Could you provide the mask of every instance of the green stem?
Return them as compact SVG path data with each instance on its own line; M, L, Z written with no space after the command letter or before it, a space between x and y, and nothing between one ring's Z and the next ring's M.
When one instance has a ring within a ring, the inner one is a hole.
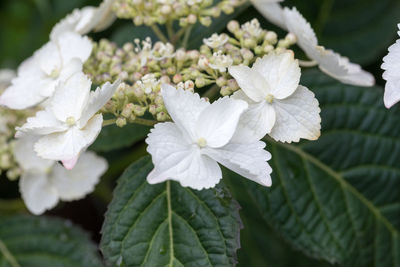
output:
M182 43L182 47L186 49L188 42L193 26L189 26L186 30L185 33Z
M117 119L110 119L108 120L104 120L102 125L103 127L115 124L116 120Z
M154 126L157 122L157 121L145 119L140 118L136 118L133 122L134 123L146 126Z
M166 27L169 40L173 40L173 38L175 34L173 29L173 25L171 20L168 20L166 24Z
M317 62L313 60L309 61L297 60L299 61L299 65L302 67L313 67L318 65L318 62Z
M5 259L9 262L12 267L21 267L15 258L8 249L2 240L0 240L0 252L3 254Z
M164 35L157 25L153 24L152 26L151 24L151 28L156 35L162 42L167 43L168 41L167 37Z
M171 41L174 46L177 42L186 31L187 28L185 26L184 28L180 28L175 34L171 40Z

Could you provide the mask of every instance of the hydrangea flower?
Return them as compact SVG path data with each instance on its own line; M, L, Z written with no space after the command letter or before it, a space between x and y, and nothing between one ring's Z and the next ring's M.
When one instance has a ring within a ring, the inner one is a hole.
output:
M19 186L22 197L29 211L36 215L40 215L46 210L50 209L56 206L59 200L66 201L71 201L80 199L93 191L100 178L107 169L108 164L104 159L97 156L92 152L87 152L83 154L73 170L67 170L60 165L56 161L43 159L34 154L33 147L36 140L37 142L37 137L27 135L22 138L17 140L14 147L14 156L22 170L22 174L19 181Z
M17 129L17 137L22 136L26 133L41 136L35 144L34 149L39 156L45 159L56 160L62 161L63 165L68 169L73 168L78 159L79 155L93 142L101 131L103 119L102 114L96 114L112 96L119 84L119 81L112 84L107 82L101 88L97 88L94 92L90 92L91 86L91 82L89 78L82 73L76 73L66 81L59 84L50 100L50 104L45 110L37 112L34 117L28 118L26 123L21 127Z
M385 86L384 99L384 103L387 108L390 108L400 100L400 39L398 39L395 44L389 47L388 51L389 51L388 55L383 58L383 63L381 67L384 70L383 77L387 82ZM400 29L400 24L398 24L398 28ZM398 35L400 36L400 31L398 31Z
M147 179L150 184L160 183L166 180L176 180L183 186L199 190L214 187L223 176L217 162L247 178L265 186L271 186L270 174L272 170L267 162L272 156L264 149L265 143L254 139L240 140L231 140L237 127L240 116L248 106L246 102L225 97L218 100L211 104L196 94L164 84L161 92L166 107L173 121L174 122L157 123L146 140L148 146L147 150L151 155L155 167L152 172L148 175Z
M99 7L87 6L81 9L76 9L71 13L54 26L50 35L50 39L56 39L62 34L66 32L74 32L79 34L84 35L92 31L99 31L103 30L113 23L115 16L112 12L112 5L114 0L104 0Z
M251 68L244 66L233 66L229 68L229 72L236 80L241 90L234 93L233 98L238 99L243 99L249 103L249 109L242 115L235 138L244 139L250 138L259 139L263 137L268 133L273 138L278 141L287 142L297 142L302 138L313 140L317 139L320 135L321 121L319 104L313 93L304 86L299 85L301 71L298 62L291 51L287 51L280 54L271 53L257 60Z
M86 61L90 55L92 50L92 45L89 39L72 32L66 32L54 40L47 43L19 66L17 76L10 82L12 83L4 92L0 97L0 104L12 109L25 109L36 105L52 95L57 85L61 82L66 80L75 73L82 71L82 62Z
M221 47L226 43L228 42L229 38L230 37L226 34L222 33L223 34L217 34L215 33L211 35L211 37L203 39L203 43L209 47L215 49Z

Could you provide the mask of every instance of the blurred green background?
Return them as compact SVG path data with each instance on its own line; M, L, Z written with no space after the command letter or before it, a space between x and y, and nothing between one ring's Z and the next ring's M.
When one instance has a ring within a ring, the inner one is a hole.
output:
M291 6L296 6L312 24L315 29L321 44L340 52L375 75L378 85L383 85L381 65L382 58L387 52L387 47L395 41L397 29L396 23L400 23L400 0L287 0L284 5ZM48 41L48 36L54 24L75 8L87 5L97 5L101 2L97 0L0 0L0 68L15 68L36 50ZM239 253L240 266L330 266L329 264L310 259L289 247L281 238L262 222L257 219L258 215L256 210L242 210L242 217L245 228L242 232L242 248ZM91 202L81 201L67 204L67 211L57 215L68 217L92 232L94 237L98 240L98 231L101 225L103 207L93 212L87 210L94 209ZM135 30L129 21L119 21L108 31L91 36L96 39L103 37L109 37L120 44L136 37L143 37L143 32L151 34L146 30L140 30L140 36L135 35ZM282 38L285 33L267 22L251 7L241 13L237 19L242 23L256 16L265 28L278 31Z

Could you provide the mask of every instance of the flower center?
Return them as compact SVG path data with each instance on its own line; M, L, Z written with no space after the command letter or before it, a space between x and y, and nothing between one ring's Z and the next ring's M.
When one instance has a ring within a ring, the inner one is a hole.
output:
M205 139L201 137L201 139L200 137L197 141L197 143L200 148L204 148L207 144L207 143L206 139Z
M75 125L76 121L74 117L70 116L72 117L68 117L66 120L66 122L68 126L72 126Z
M274 99L273 95L269 94L265 97L265 99L268 103L272 103Z
M55 79L56 78L59 76L60 72L59 68L54 68L50 74L50 77Z

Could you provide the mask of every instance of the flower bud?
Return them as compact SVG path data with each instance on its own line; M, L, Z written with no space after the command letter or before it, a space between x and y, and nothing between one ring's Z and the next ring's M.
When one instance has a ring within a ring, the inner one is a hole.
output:
M116 124L117 126L122 128L123 127L127 124L126 119L124 118L120 118L122 117L118 118L116 121Z

